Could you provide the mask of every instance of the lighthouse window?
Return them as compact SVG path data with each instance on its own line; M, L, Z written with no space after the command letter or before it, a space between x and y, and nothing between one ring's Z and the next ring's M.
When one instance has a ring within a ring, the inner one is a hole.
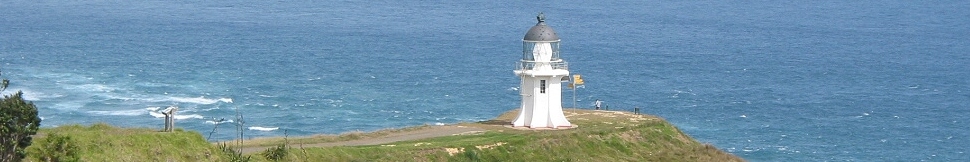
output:
M540 93L545 93L546 89L546 80L540 80Z

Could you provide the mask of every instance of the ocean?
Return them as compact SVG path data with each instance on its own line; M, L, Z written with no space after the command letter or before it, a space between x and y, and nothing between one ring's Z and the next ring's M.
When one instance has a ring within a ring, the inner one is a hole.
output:
M4 94L22 91L39 109L43 127L101 122L124 127L162 128L163 121L156 110L179 105L177 127L200 132L214 142L235 139L235 123L244 124L246 138L287 135L301 136L487 120L519 106L518 79L512 72L521 55L522 38L541 11L562 40L561 51L573 74L582 74L587 85L577 90L578 108L589 109L597 98L614 110L629 111L638 106L644 112L665 118L692 137L751 161L970 161L970 18L969 1L683 1L556 1L552 2L432 1L32 1L0 1L0 71L12 83ZM571 107L572 90L563 90L564 106Z

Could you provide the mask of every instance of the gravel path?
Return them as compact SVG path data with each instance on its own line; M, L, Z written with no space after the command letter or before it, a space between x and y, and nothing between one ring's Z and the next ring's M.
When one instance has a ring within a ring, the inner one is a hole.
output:
M430 138L478 132L485 131L485 129L474 127L451 125L444 126L435 126L431 128L417 130L413 131L393 133L385 136L345 141L331 142L307 144L303 144L304 148L321 147L348 146L377 145L395 142ZM263 147L248 147L241 149L244 154L259 152L267 149L273 146L265 146ZM298 147L298 144L294 145Z

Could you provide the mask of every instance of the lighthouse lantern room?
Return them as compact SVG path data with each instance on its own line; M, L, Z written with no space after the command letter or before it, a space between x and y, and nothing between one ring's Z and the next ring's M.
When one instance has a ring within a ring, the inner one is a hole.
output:
M568 66L567 62L560 58L560 39L552 28L546 25L544 15L540 12L537 17L538 23L527 32L523 39L523 44L522 59L518 62L514 72L521 80L520 91L521 99L521 110L517 118L513 120L512 127L546 128L553 128L555 129L572 127L572 124L565 118L562 108L562 88L561 79L569 75Z

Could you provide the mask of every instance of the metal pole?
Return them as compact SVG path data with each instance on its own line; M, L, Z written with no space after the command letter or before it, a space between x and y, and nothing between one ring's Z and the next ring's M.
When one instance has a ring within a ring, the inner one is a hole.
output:
M576 92L578 89L577 84L576 86L574 81L573 86L573 98L574 104L573 108L578 109L577 105Z

